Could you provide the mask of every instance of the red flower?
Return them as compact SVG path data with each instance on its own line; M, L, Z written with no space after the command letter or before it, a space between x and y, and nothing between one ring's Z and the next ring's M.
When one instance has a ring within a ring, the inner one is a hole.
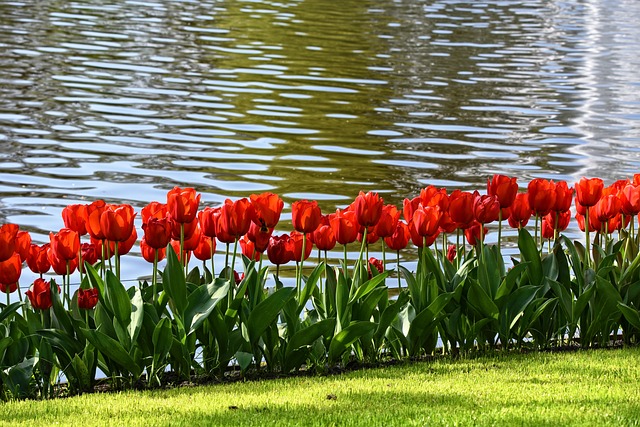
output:
M533 212L535 212L537 216L543 216L550 212L555 206L555 199L556 195L555 190L555 184L551 181L540 178L536 178L529 183L528 188L528 192L529 204Z
M543 218L543 228L546 221L548 227L551 229L551 237L553 237L553 231L556 227L556 214L557 216L557 231L564 231L568 226L570 222L571 218L571 212L572 211L568 210L563 212L551 212ZM543 235L543 237L548 238Z
M376 243L379 239L379 237L375 232L375 227L369 227L367 230L367 234L366 238L367 240L367 244L372 244ZM360 242L362 242L364 236L363 232L359 232L361 233L358 233L357 240Z
M255 249L255 245L252 241L248 239L245 234L239 241L243 255L251 260L259 261L261 256L261 252L260 252Z
M561 181L555 184L555 204L552 210L556 212L563 212L569 210L571 207L573 196L573 188L568 188L566 181Z
M102 240L91 238L90 242L95 245L101 256L101 259L103 254L105 260L112 258L115 254L115 242L110 241L106 240Z
M299 200L293 203L292 206L292 218L293 228L300 233L311 233L319 226L321 219L321 211L316 201Z
M328 251L332 250L336 244L336 238L334 234L331 226L327 224L323 224L318 227L313 233L313 241L319 250Z
M421 203L422 201L420 197L418 197L411 199L405 198L403 202L403 216L406 222L409 223L412 221L413 215L415 211Z
M437 189L436 187L431 185L422 190L419 198L422 205L426 207L428 206L433 207L439 207L442 212L447 211L449 206L449 197L446 192L444 188Z
M15 241L17 234L19 230L19 226L15 224L3 224L0 228L0 262L8 259L14 255L15 249Z
M0 284L4 285L4 292L7 292L7 287L11 293L17 289L17 283L20 277L22 269L22 262L19 253L14 253L11 257L6 260L0 262Z
M211 258L215 252L216 245L215 240L201 233L198 245L193 251L193 255L198 259L204 261L212 260Z
M202 234L198 225L197 221L194 221L196 226L187 239L186 237L183 243L184 245L183 249L186 251L193 251L197 248L200 243L200 238ZM180 242L177 239L178 246Z
M501 207L498 199L496 196L482 195L484 196L477 197L474 206L474 214L476 219L479 223L486 224L498 220Z
M198 219L200 226L201 230L205 236L213 238L216 237L216 226L220 213L220 208L215 208L207 207L198 213Z
M80 236L87 234L86 224L88 217L87 205L79 204L73 204L65 207L62 211L62 217L66 228L76 231Z
M423 207L421 204L414 212L411 223L409 224L412 229L411 231L420 236L431 236L438 233L440 217L441 216L439 207Z
M413 244L417 247L429 247L434 243L438 236L438 232L432 235L423 236L417 233L414 227L409 226L408 228L410 235L411 240Z
M465 229L472 225L475 220L474 211L475 199L480 196L476 193L463 192L459 190L455 190L449 197L449 214L452 221L456 223L458 228Z
M221 235L225 233L238 239L248 231L254 216L254 211L252 206L248 199L243 198L234 202L227 198L221 209L220 215L217 221L218 229L222 230Z
M179 187L175 187L167 193L167 208L169 213L173 220L179 223L188 223L193 221L196 217L201 196L200 194L197 194L195 189L191 188L182 189Z
M270 262L276 265L280 265L285 264L293 260L293 254L291 251L288 243L290 239L289 235L285 234L280 236L271 236L270 243L267 249L267 254Z
M143 224L148 222L152 218L161 219L165 218L168 214L168 210L167 205L156 201L150 202L150 203L141 209L141 215Z
M69 274L74 273L77 267L78 261L77 256L69 260L64 259L58 257L56 253L50 244L48 249L47 256L50 264L54 271L58 275L67 275L67 262L69 266Z
M199 226L199 221L195 220L187 223L181 223L177 222L170 217L168 217L169 222L171 231L171 238L175 240L180 241L181 237L181 232L185 233L184 234L184 239L187 240L192 237L192 236L195 231Z
M93 309L97 305L99 297L98 289L94 288L88 289L78 289L78 294L77 298L78 304L78 308L88 310Z
M132 230L131 235L124 242L120 242L118 246L118 255L120 256L128 254L134 245L137 240L138 235L136 230L135 227Z
M158 256L158 261L163 260L166 256L166 248L156 249L153 248L147 244L145 238L141 239L140 247L141 253L143 257L147 262L152 263L154 262L155 255L155 251L157 250ZM179 247L178 250L179 252Z
M100 227L106 239L115 242L123 242L130 238L134 225L134 219L136 215L132 206L125 204L121 205L108 205L101 215L100 218Z
M374 257L370 257L368 261L368 270L369 278L373 277L372 276L372 268L376 269L378 274L383 273L384 271L384 265L381 260L377 259Z
M597 178L588 179L583 177L575 186L577 199L580 204L586 207L595 206L598 201L601 197L604 187L603 179Z
M474 247L478 242L480 240L481 228L483 225L477 222L475 222L472 226L467 228L464 233L468 243ZM487 235L488 229L484 226L483 232L483 238Z
M517 179L514 177L509 177L502 175L495 174L491 179L487 181L487 194L490 196L495 196L498 200L500 208L510 207L514 200L518 191Z
M341 211L339 209L335 214L330 216L330 223L337 242L344 245L354 242L357 239L359 228L355 215L355 212L346 210Z
M252 223L246 235L249 240L253 242L257 251L262 253L265 252L269 244L270 238L274 229L270 228L264 229L254 223Z
M171 224L169 218L165 216L161 219L154 217L149 218L147 222L142 224L142 228L144 232L144 238L147 245L155 249L159 249L166 248L171 239Z
M91 243L82 243L81 246L82 259L83 263L88 263L88 264L93 266L101 257L101 246ZM82 271L84 271L84 264L81 267Z
M34 282L26 293L26 294L30 301L31 305L34 309L44 310L48 309L52 306L51 283L43 279L39 278L34 281Z
M104 240L105 238L103 231L101 228L100 219L102 214L106 208L106 203L102 200L97 200L87 206L87 220L85 224L87 231L91 237L97 240Z
M78 233L69 229L63 228L56 234L50 231L50 249L58 260L71 260L76 259L80 248L80 245Z
M623 188L619 194L619 196L621 203L621 208L622 212L626 215L630 215L634 216L640 213L640 185L632 185L630 184Z
M375 226L378 222L382 213L383 200L377 193L369 192L365 194L364 192L360 191L354 202L354 209L358 223L364 227Z
M451 220L450 214L447 209L446 211L441 211L441 216L439 224L440 232L445 233L451 233L457 229L457 223Z
M619 198L616 195L610 194L603 197L596 203L595 208L595 215L601 223L607 222L610 219L614 218L621 210L622 204Z
M32 240L30 235L27 231L19 230L16 236L15 251L20 254L21 261L23 262L27 259Z
M171 240L170 244L174 251L177 256L179 262L182 263L182 259L183 259L180 248L180 242L175 240ZM190 260L191 256L191 251L185 251L186 253L186 258L187 262Z
M396 228L394 232L391 236L383 238L385 243L391 250L399 251L406 248L407 245L411 237L407 224L401 221L397 221Z
M382 238L391 236L395 231L397 222L399 221L400 216L400 212L395 205L383 205L381 216L375 228L375 234Z
M448 244L447 255L446 254L447 258L450 262L453 262L456 257L457 253L457 250L456 245L450 244L449 246Z
M275 227L279 220L284 204L283 200L278 195L271 193L264 193L259 195L252 194L250 197L251 203L255 211L255 216L252 220L262 228L271 229Z
M532 212L529 203L529 198L527 193L518 193L510 209L510 213L508 217L508 221L510 226L514 228L521 228L526 226L532 214Z
M29 250L28 255L26 260L27 264L31 271L38 274L42 274L46 273L50 270L51 266L48 257L48 252L50 244L47 243L41 246L35 244L31 244Z
M289 250L292 254L292 261L301 262L302 258L303 234L295 231L290 233L288 244ZM305 246L305 250L304 259L308 259L311 253L313 245L308 241Z

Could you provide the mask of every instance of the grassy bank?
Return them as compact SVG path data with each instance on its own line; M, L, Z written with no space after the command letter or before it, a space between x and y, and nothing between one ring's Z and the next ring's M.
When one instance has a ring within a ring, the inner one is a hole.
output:
M596 350L571 353L542 353L489 357L454 361L446 360L359 371L331 377L303 377L264 381L178 388L169 390L87 395L49 401L23 401L0 404L0 424L8 426L33 425L133 426L206 425L260 426L269 425L310 425L321 426L340 425L385 426L460 425L640 425L640 347L621 350Z

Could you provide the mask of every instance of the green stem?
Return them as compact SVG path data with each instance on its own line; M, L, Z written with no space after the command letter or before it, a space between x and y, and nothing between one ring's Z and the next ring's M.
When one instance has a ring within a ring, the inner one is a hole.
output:
M348 259L347 244L343 245L344 259L343 267L344 271L344 275L346 278L347 274L347 265Z
M184 271L185 277L186 279L187 273L187 263L184 248L184 225L182 222L180 225L180 257Z
M502 209L500 209L499 212L499 219L498 217L499 222L498 239L498 247L501 248L501 239L502 221Z
M536 212L535 219L535 226L534 241L536 244L537 246L538 242L538 233L539 221L539 217L537 213Z
M152 297L153 305L155 306L157 299L157 277L158 255L158 249L154 249L154 260L153 267L152 288L152 293L153 291Z
M400 291L402 288L401 283L400 264L400 252L401 251L397 250L397 273L398 287Z
M120 282L120 266L119 247L119 242L116 241L115 244L115 262L116 272L116 276Z
M325 281L324 288L324 292L326 292L328 276L328 271L327 273L328 267L328 257L327 250L325 250L324 253L324 258L325 266L324 271ZM320 292L322 295L323 291L322 287L321 286Z
M299 262L299 267L297 273L297 278L296 282L297 292L298 297L300 297L301 291L302 274L303 269L306 247L306 242L307 238L306 233L303 233L303 237L302 250L300 264Z
M71 305L70 286L70 262L68 259L66 262L66 290L66 294L68 307L69 309Z
M586 241L585 260L585 264L587 268L591 266L590 257L590 246L589 225L589 209L587 206L585 213L585 237Z
M215 272L214 255L215 253L213 249L214 240L213 239L215 238L211 238L211 271L212 279L215 279Z
M229 279L228 275L229 275L228 271L229 265L229 258L230 244L226 242L225 264L225 270L223 270L227 272L227 279Z

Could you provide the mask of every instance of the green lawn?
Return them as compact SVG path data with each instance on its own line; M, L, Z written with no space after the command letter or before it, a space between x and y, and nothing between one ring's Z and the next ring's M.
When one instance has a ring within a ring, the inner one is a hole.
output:
M0 403L0 425L13 426L30 425L129 426L210 425L255 426L278 425L351 426L516 425L640 425L640 347L621 350L608 350L500 356L454 361L446 360L359 371L330 377L304 377L173 389L169 390L87 395L65 399Z

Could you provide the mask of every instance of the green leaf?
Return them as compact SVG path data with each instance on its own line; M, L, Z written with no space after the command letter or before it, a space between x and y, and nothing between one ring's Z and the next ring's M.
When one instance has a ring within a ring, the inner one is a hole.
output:
M518 246L520 250L523 261L529 262L527 270L530 278L530 283L534 285L541 285L543 278L543 270L539 252L538 251L537 246L529 232L524 228L519 229L518 242Z
M123 328L127 328L127 327L131 321L131 301L127 292L122 283L118 279L113 272L107 269L106 276L106 298L113 309L113 314Z
M366 296L371 292L381 283L386 279L389 273L385 272L374 277L361 285L355 292L348 302L348 305L353 305L357 301L362 298Z
M640 330L640 312L636 309L625 304L621 302L618 302L618 307L621 312L627 321L636 329Z
M498 319L499 310L496 305L477 282L471 281L467 296L469 304L485 317L489 318Z
M375 334L376 341L380 342L385 335L386 331L393 321L398 315L401 309L406 305L410 298L407 291L402 291L398 296L397 300L391 304L387 306L381 315Z
M416 343L435 329L438 320L441 315L443 310L452 298L454 293L443 293L438 296L430 305L419 313L415 317L411 322L408 333L411 342Z
M242 372L246 372L253 360L253 354L248 352L240 351L239 351L235 353L235 357L239 364Z
M296 292L296 288L288 287L277 291L258 304L248 317L247 326L251 344L253 345L257 343L261 336L274 321L289 299L293 297L294 293Z
M335 327L336 320L335 318L331 318L320 321L298 331L292 336L287 345L285 356L285 366L284 371L288 372L299 367L298 360L291 360L294 353L313 344L316 340L322 336L328 337L332 334ZM305 362L302 359L300 363Z
M331 341L329 348L329 363L331 364L335 363L352 344L361 337L372 332L377 328L377 324L366 321L355 321L335 335Z
M302 312L317 283L325 269L326 266L324 262L317 265L307 279L305 285L302 290L299 300L298 305L298 315Z
M525 311L539 290L539 287L531 285L521 287L516 290L509 296L506 309L508 323L510 329L514 327L515 322L520 314Z
M153 363L157 370L157 368L159 363L163 363L170 351L173 343L173 339L170 319L165 317L160 320L153 331L152 339L154 355L153 356Z
M527 262L522 262L515 265L508 271L499 288L495 296L495 300L498 301L502 298L512 293L517 281L521 276L526 269L529 263Z
M128 331L132 342L136 342L137 339L143 324L144 316L144 303L141 292L138 288L134 288L134 294L131 300L131 320L128 326Z
M128 354L119 342L100 332L82 328L81 331L87 340L91 342L100 352L129 372L137 379L142 373L142 368L136 364L132 357Z
M23 304L22 302L15 302L4 308L0 313L0 323L1 323L5 320L12 314L16 312Z
M173 306L177 312L173 314L182 318L187 305L187 299L186 282L183 267L178 258L172 246L169 245L167 249L167 263L162 275L162 283L165 291L173 302Z
M189 335L197 330L210 314L219 302L227 296L230 283L227 279L217 279L213 282L199 287L189 295L187 305L184 316L185 327L188 331L187 335Z

